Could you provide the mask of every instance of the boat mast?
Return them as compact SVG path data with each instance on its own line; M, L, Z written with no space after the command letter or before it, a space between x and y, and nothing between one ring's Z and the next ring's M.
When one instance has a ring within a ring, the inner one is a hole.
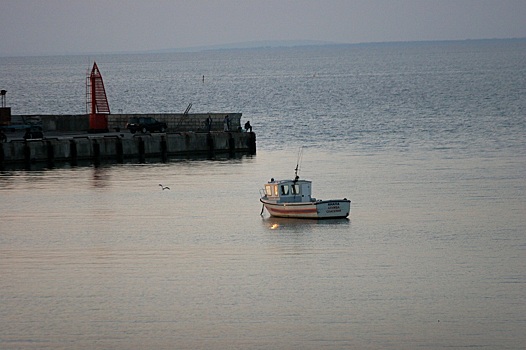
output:
M297 181L299 178L298 171L299 173L300 167L300 166L303 154L303 146L299 148L298 155L297 164L295 170L295 176L294 181Z

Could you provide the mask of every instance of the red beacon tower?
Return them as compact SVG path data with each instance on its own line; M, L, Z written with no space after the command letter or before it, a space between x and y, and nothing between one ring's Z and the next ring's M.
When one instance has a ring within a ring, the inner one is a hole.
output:
M108 132L108 116L110 113L109 105L106 94L102 77L95 61L93 67L86 79L87 113L89 113L89 132L93 133L102 132Z

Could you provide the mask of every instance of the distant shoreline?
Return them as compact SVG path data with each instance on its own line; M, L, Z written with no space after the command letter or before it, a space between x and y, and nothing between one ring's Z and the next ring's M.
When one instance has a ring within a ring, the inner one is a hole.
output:
M83 56L106 55L168 54L173 53L191 53L221 51L252 50L279 49L295 48L350 47L404 45L422 45L445 44L466 44L464 43L474 44L496 42L526 42L526 37L520 38L498 38L476 39L448 40L437 40L403 41L373 42L347 43L343 43L324 41L303 40L279 41L261 41L234 43L228 44L204 46L152 50L130 51L100 52L83 52L36 54L26 54L0 55L0 58L27 57L43 57L66 56Z

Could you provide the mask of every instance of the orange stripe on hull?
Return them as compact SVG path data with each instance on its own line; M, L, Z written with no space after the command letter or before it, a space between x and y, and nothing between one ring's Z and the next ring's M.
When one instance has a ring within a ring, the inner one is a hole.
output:
M272 207L267 207L267 208L269 211L283 214L308 214L317 213L317 212L316 208L298 209L279 209Z

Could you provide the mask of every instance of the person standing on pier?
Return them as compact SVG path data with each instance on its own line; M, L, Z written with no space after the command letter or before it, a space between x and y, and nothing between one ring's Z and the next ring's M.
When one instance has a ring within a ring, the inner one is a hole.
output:
M211 132L212 122L212 120L209 114L207 120L206 118L206 123L207 131L210 132Z
M230 129L230 122L229 115L227 114L224 119L224 131L229 131Z

